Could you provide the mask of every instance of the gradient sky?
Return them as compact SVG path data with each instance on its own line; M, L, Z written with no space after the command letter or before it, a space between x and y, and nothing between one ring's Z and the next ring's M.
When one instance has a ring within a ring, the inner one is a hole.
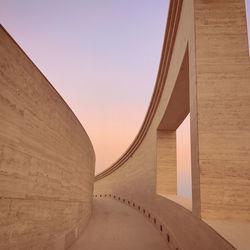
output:
M168 0L73 0L69 1L63 0L45 0L41 1L27 0L0 0L0 19L1 23L48 79L69 105L80 121L90 137L96 151L96 173L100 172L111 165L127 149L139 130L148 107L156 79L160 58L169 2ZM184 152L182 159L185 169L189 168L179 180L183 180L184 185L183 190L190 190L190 167L188 155L184 157ZM188 118L178 132L184 138L182 143L177 141L177 144L188 152L187 143L189 135ZM245 3L250 6L250 0Z

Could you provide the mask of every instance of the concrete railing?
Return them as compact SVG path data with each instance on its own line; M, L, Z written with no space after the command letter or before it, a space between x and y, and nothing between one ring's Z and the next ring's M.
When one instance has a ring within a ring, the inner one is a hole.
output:
M169 249L181 250L178 247L177 242L173 234L170 229L158 215L153 213L149 208L147 208L141 204L135 202L125 198L119 196L114 194L94 194L93 197L98 198L110 198L120 202L123 204L128 206L134 209L140 213L145 218L152 223L159 232L161 235L165 240Z

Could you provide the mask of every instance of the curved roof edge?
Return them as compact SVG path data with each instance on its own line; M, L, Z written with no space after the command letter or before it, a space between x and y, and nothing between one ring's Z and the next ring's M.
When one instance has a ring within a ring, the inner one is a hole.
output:
M170 2L166 27L163 45L160 62L156 82L153 93L148 110L145 117L141 127L137 135L134 140L129 147L121 157L108 168L103 171L95 176L95 182L107 176L112 173L120 167L130 158L140 145L145 137L148 130L150 126L155 114L164 88L167 76L172 55L174 45L177 31L180 17L182 4L183 0L171 0Z

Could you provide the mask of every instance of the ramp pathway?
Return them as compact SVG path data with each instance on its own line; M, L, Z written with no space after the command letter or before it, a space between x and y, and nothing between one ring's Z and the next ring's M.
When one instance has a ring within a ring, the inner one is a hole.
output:
M121 203L111 199L94 198L93 205L93 215L85 231L70 249L71 250L148 250L164 250L168 249L165 241L153 225L137 212L133 209Z

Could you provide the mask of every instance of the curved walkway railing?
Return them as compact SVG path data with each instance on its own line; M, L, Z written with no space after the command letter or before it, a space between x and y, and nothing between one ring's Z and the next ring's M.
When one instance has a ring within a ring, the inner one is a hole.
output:
M180 249L177 244L177 242L173 234L166 224L163 223L163 219L162 221L158 216L154 214L148 209L144 206L128 199L115 194L96 194L92 196L95 198L110 198L120 202L124 204L124 205L128 205L129 207L134 209L137 211L152 223L165 240L166 240L167 244L171 249L180 250Z

